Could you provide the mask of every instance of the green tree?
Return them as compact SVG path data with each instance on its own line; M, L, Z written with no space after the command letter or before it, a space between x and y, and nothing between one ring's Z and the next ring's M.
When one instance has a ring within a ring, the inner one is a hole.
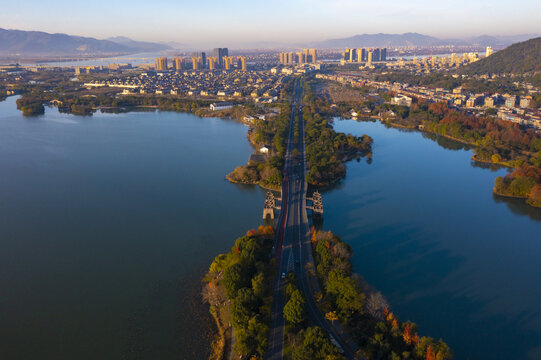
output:
M238 290L242 288L250 286L250 279L244 268L240 263L237 263L232 265L225 270L223 278L223 282L228 298L231 299L236 298Z
M299 344L294 349L292 353L292 358L295 360L325 360L339 357L339 350L333 345L328 337L320 327L310 327L301 331L298 336L299 340Z
M300 290L296 289L291 294L290 298L287 302L284 308L284 317L289 324L298 325L302 323L306 320L305 299Z
M243 328L247 326L249 320L257 313L259 304L258 298L254 294L252 290L248 288L243 288L238 291L237 297L233 300L231 310L232 314L232 318L234 326L238 327Z
M259 321L257 317L254 317L249 320L246 328L238 328L235 334L236 338L234 347L234 351L238 354L245 357L258 354L258 355L263 356L268 346L268 337L269 329L267 325Z

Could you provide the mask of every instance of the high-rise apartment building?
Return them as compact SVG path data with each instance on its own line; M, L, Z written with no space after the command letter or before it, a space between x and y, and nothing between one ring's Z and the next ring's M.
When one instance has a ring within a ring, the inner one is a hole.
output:
M207 60L206 53L204 52L194 52L196 53L192 53L192 58L200 58L201 60L201 68L204 68L207 62Z
M310 59L309 58L309 62L314 63L314 64L317 63L317 50L315 49L309 49L308 51Z
M213 51L213 55L217 60L217 62L221 68L224 68L224 65L223 58L228 56L228 48L215 48Z
M246 71L247 70L246 63L246 58L243 56L239 56L238 59L238 63L241 65L239 66L242 71Z
M214 57L209 57L208 60L209 70L215 70L218 65L219 65L218 60L218 58Z
M234 57L225 56L224 58L223 56L223 69L227 70L231 70L233 66L234 58Z
M195 70L200 70L202 67L202 58L200 57L192 57L192 69Z
M380 51L380 61L386 61L387 59L387 49L385 48L381 48Z
M493 54L493 48L491 46L487 46L486 49L486 57L488 57Z
M367 57L366 61L369 63L371 63L373 61L374 53L373 49L368 49L367 52Z
M178 71L184 70L185 66L184 65L184 58L180 57L177 57L173 59L174 63L175 70Z
M347 48L342 54L342 61L345 62L357 63L366 62L387 61L387 48L378 48L368 49L364 48L352 49Z
M168 65L167 58L165 57L160 57L156 59L156 70L159 71L165 71L168 69Z

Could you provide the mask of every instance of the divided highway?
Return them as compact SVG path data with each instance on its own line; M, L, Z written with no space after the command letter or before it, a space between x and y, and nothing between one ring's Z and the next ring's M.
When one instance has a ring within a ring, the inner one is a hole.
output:
M299 289L304 293L306 300L306 309L309 321L312 326L318 326L325 330L340 348L347 359L355 359L355 354L358 349L356 345L342 328L338 325L334 326L325 319L324 315L317 306L313 293L320 291L316 280L311 282L306 267L314 264L311 247L308 219L306 211L306 196L307 184L305 179L306 171L305 158L304 125L300 101L302 94L302 88L297 84L295 88L284 169L284 180L282 186L282 205L278 224L274 254L278 267L278 272L273 284L274 294L272 309L269 349L265 359L272 360L283 359L285 320L283 314L285 303L284 289L285 281L282 275L292 271L297 275ZM294 138L295 118L298 114L300 137L301 142L297 144ZM298 155L294 158L293 151L296 147Z

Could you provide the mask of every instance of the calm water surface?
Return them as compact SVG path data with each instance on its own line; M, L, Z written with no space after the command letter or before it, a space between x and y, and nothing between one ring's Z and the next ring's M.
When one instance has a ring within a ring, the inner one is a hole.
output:
M0 306L0 359L5 360L39 359L203 359L207 357L210 330L213 324L206 308L199 303L200 280L215 255L230 249L235 238L259 223L265 194L257 188L243 188L228 183L223 176L236 166L246 162L251 150L246 137L246 127L236 122L169 112L147 112L112 115L98 113L91 117L64 115L51 108L42 116L26 119L16 110L15 97L0 103Z
M1 359L206 359L212 325L205 307L199 304L200 279L215 255L230 248L234 238L260 223L264 193L256 188L239 187L226 182L223 175L246 160L250 151L245 126L229 121L168 112L152 112L76 117L48 109L44 116L25 118L16 110L13 96L0 104L0 339ZM387 296L397 315L418 322L422 334L443 338L453 347L457 359L541 359L541 261L541 212L525 206L522 202L494 199L491 190L495 176L506 174L506 170L492 170L470 163L471 152L449 141L428 139L420 133L386 129L380 124L339 121L335 124L338 131L371 135L375 140L373 164L349 162L347 177L339 187L325 194L325 225L353 245L355 269Z
M368 134L374 138L373 164L349 162L347 177L338 188L324 194L325 216L324 227L341 235L354 249L354 267L366 280L384 293L395 311L403 320L410 319L419 325L421 333L446 340L454 350L457 359L541 359L541 224L541 210L530 208L521 201L508 201L496 198L491 194L495 177L506 174L506 170L491 170L471 162L471 151L444 139L432 140L420 133L386 128L378 123L347 121L335 122L336 130L357 135Z

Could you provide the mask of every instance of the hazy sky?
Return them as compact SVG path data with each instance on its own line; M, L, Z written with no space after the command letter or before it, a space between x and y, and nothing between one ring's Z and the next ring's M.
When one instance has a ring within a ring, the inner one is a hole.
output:
M344 0L275 0L257 1L235 0L144 0L118 1L114 0L73 1L65 0L27 0L13 1L5 0L1 6L0 27L10 29L37 30L103 38L120 35L127 36L138 40L159 41L175 41L187 44L225 44L232 46L245 42L274 41L291 43L350 36L362 33L392 33L415 32L446 38L471 36L484 34L495 35L508 35L530 33L541 33L541 0L456 0L452 1L440 0L380 0L366 1Z

